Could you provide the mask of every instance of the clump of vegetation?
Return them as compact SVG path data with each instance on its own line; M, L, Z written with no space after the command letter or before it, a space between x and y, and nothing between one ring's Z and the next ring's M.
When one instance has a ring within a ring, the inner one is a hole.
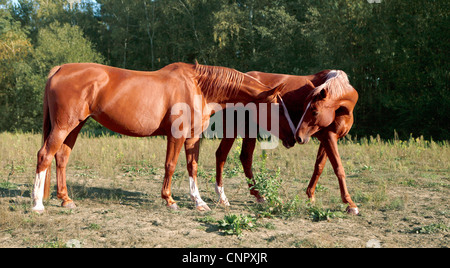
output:
M448 226L442 223L434 223L436 224L432 224L425 226L421 227L417 227L410 231L412 232L409 233L426 234L431 234L435 233L446 232L450 231L450 226Z
M334 218L344 218L345 216L343 212L339 211L334 211L329 209L325 209L316 207L311 207L307 209L312 220L317 222L326 220L327 221Z
M289 217L298 214L301 202L298 196L296 196L291 200L293 201L285 202L282 198L281 188L283 181L280 175L280 167L274 172L269 170L266 166L267 153L263 150L260 158L261 158L259 171L255 173L253 180L248 180L248 183L255 184L250 188L258 191L265 201L262 203L256 205L255 211L259 216L266 217Z
M1 180L3 181L0 181L0 188L8 189L11 190L15 190L19 189L18 185L9 181L5 180Z
M229 215L225 215L223 220L219 220L218 222L219 228L224 234L242 236L243 229L244 230L251 230L255 228L256 228L256 218L247 215L243 215L227 214Z
M251 216L247 215L226 214L222 220L217 220L211 216L206 216L202 218L198 218L197 221L211 225L217 227L223 234L228 235L236 235L241 238L244 230L252 230L258 227L257 222L256 224L257 219Z

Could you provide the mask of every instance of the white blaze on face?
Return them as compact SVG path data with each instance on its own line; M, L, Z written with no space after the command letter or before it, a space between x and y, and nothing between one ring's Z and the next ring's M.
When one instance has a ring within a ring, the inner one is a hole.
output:
M205 205L207 204L201 199L196 182L195 182L194 178L190 177L189 176L190 191L190 195L192 200L195 201L196 208L197 207Z
M36 173L35 184L34 183L33 197L32 195L33 201L33 206L32 210L35 211L43 211L44 209L43 201L44 189L46 174L47 169L39 173Z
M219 203L220 203L226 206L230 206L230 204L224 192L224 187L221 187L217 185L217 183L216 182L215 191L219 196Z

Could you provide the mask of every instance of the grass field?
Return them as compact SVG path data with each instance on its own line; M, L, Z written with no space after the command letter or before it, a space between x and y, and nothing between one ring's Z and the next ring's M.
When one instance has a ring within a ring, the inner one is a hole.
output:
M160 197L163 178L166 141L162 138L136 138L107 136L94 138L82 134L76 144L67 168L69 193L78 207L72 210L63 209L56 198L55 183L55 167L52 168L52 198L46 203L46 212L42 215L31 213L31 192L34 178L36 155L41 143L41 136L36 134L22 134L0 133L0 247L66 247L68 241L79 241L81 247L365 247L369 240L375 239L384 247L448 247L450 243L450 147L448 142L437 142L420 139L385 141L375 138L341 141L339 148L346 174L349 191L360 210L361 216L349 216L344 213L347 206L341 203L337 178L328 162L318 184L315 204L309 204L305 191L312 173L318 146L317 140L288 150L282 147L264 152L257 146L254 158L254 172L270 200L264 205L257 205L250 194L239 161L239 141L234 145L225 168L225 191L231 204L230 209L216 205L217 197L214 191L215 177L215 153L219 140L204 140L201 145L199 165L199 186L202 197L212 209L211 213L196 212L188 194L189 186L183 151L173 179L173 195L179 206L180 211L169 211Z

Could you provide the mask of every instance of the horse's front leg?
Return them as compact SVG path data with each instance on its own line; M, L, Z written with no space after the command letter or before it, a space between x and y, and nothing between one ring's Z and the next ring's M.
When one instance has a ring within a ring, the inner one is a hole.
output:
M197 181L197 171L199 152L199 148L200 138L188 138L185 142L185 146L187 166L189 176L190 194L191 198L195 203L196 209L199 211L210 211L210 209L206 203L202 199L199 193Z
M175 210L179 208L178 207L172 197L171 192L171 185L172 177L175 171L176 166L181 149L186 138L175 138L171 136L168 136L167 150L166 155L165 168L165 172L163 185L161 193L161 197L165 200L168 207Z
M241 152L240 156L240 160L243 166L244 172L248 180L248 185L250 190L250 194L254 196L257 200L258 203L263 203L265 200L255 188L254 190L255 181L254 181L252 169L253 155L255 149L256 143L256 138L244 138L243 140Z
M336 134L329 131L326 138L321 142L324 143L325 150L333 167L335 173L338 178L340 189L341 197L343 202L349 204L346 210L349 214L358 215L359 211L356 205L352 200L346 186L345 177L346 177L345 173L338 150L337 141L338 138Z
M318 151L314 169L314 172L312 176L309 184L307 188L306 193L311 203L315 203L315 192L316 186L324 168L326 163L327 157L323 141L321 143L318 150Z
M216 158L216 183L215 190L219 197L219 204L225 205L226 206L230 206L230 204L226 196L224 191L223 178L223 171L226 160L232 146L234 142L235 138L223 138L215 154Z

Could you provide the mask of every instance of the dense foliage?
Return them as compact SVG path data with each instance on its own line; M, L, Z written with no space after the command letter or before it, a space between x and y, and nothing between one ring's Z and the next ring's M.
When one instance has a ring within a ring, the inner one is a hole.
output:
M401 137L424 135L436 139L449 139L450 92L449 87L449 5L447 0L386 0L378 1L356 0L145 0L24 0L12 1L0 0L0 131L39 131L42 123L42 95L47 74L52 66L69 62L97 62L119 67L140 70L155 70L176 61L191 62L196 60L204 64L232 67L244 72L254 70L302 75L314 73L324 69L342 69L349 75L351 82L361 95L355 111L355 124L351 134L361 136L380 134L388 138L397 133Z

